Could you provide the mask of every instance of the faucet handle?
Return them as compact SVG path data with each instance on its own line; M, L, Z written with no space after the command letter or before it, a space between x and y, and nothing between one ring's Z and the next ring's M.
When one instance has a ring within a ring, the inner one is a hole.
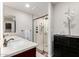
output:
M4 39L4 43L5 42L8 40Z
M9 39L12 40L14 40L14 38Z
M4 41L3 46L6 47L7 46L7 42L5 38Z

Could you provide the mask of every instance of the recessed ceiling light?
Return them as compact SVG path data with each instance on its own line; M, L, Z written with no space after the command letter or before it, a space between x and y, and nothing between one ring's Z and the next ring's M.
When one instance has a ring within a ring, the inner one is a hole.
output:
M26 4L25 7L29 8L31 6L28 4Z

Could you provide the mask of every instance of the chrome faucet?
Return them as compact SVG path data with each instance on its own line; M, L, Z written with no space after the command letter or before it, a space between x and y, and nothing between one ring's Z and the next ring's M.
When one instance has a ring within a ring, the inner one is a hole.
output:
M7 47L8 43L10 40L15 40L12 38L8 40L4 39L3 47L4 46L5 47Z

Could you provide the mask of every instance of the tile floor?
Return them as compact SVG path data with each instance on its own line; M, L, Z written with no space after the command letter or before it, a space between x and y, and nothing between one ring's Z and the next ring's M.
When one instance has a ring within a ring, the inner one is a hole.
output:
M41 54L40 52L36 51L36 57L48 57L46 55L48 54Z
M37 51L36 52L36 57L46 57Z

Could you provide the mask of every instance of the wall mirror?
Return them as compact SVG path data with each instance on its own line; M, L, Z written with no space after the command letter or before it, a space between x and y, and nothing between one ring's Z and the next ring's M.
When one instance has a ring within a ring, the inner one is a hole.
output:
M5 33L15 33L16 31L16 20L15 16L14 16L8 15L10 16L4 16L3 25L4 34Z

